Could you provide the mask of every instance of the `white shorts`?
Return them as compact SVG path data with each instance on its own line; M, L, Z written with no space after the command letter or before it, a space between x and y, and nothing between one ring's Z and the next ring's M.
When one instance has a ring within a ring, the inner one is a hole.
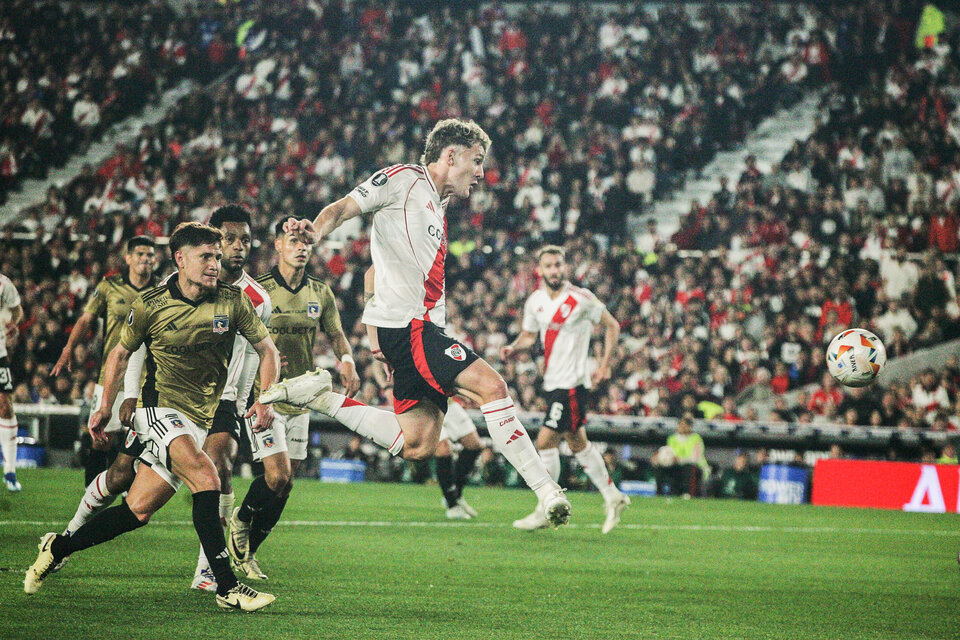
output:
M111 418L104 430L107 433L115 432L123 430L123 426L119 420L119 409L124 400L123 395L123 389L121 388L118 393L113 406L111 414ZM100 384L96 384L94 389L93 402L93 407L90 415L93 416L93 414L100 410L103 398L103 388Z
M176 491L183 483L171 470L171 462L169 458L169 447L173 440L182 436L193 437L198 449L202 448L207 434L206 430L199 427L187 417L175 409L160 407L156 408L137 408L135 412L134 424L137 436L145 448L138 459L148 465Z
M310 417L309 413L292 416L275 411L272 426L258 433L252 432L252 426L255 422L255 416L243 420L251 447L252 458L258 462L277 453L286 452L291 460L304 460L306 456Z
M448 403L447 412L441 430L439 439L454 442L458 442L463 438L471 433L476 433L476 428L472 420L463 407L457 402L452 401Z

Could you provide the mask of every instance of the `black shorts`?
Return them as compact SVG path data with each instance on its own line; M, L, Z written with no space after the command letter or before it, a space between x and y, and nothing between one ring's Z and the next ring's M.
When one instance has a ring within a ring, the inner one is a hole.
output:
M218 406L213 419L212 426L208 433L208 437L216 433L228 433L238 444L240 443L242 424L234 401L223 401L222 399Z
M585 424L587 407L590 400L590 391L581 385L572 389L558 389L546 392L547 409L544 419L543 426L559 432L574 432Z
M7 356L0 358L0 393L12 393L14 389L14 383L12 374Z
M394 383L394 409L397 414L402 414L423 400L429 400L435 404L445 413L447 406L447 398L455 393L454 382L457 376L479 357L475 352L447 335L435 324L415 319L405 328L378 328L379 345L384 357L393 369Z

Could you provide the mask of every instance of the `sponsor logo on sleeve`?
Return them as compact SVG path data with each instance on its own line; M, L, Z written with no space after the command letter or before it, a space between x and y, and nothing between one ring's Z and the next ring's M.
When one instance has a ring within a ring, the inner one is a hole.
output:
M357 193L362 197L366 198L369 194L368 190L362 186L357 186L356 189Z
M213 315L213 332L218 335L226 333L229 329L229 315Z
M133 309L131 309L128 314L127 319L127 324L131 326L133 325L135 315Z

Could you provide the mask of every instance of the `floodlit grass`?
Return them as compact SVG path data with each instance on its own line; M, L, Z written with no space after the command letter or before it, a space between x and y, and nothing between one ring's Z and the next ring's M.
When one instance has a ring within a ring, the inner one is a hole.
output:
M258 613L221 612L210 594L189 590L199 544L190 523L190 498L184 489L147 527L77 555L33 597L22 593L23 572L34 560L40 534L64 527L81 495L81 474L74 471L21 471L22 494L0 494L0 638L217 638L353 638L520 639L559 638L784 638L944 639L960 637L956 613L960 580L955 556L960 548L960 517L943 515L783 506L703 500L635 499L620 527L605 537L599 532L603 506L598 494L571 493L574 512L571 528L530 533L512 530L511 521L526 514L535 502L528 491L468 488L466 498L482 513L478 522L447 523L436 487L378 484L334 485L299 480L282 521L257 555L270 580L251 585L278 595L275 604ZM238 500L249 483L236 480Z

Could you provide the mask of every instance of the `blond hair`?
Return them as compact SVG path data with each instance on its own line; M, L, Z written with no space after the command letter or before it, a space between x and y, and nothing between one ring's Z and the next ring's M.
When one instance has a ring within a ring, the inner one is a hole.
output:
M439 161L442 150L452 145L465 147L469 148L476 144L480 144L485 151L489 149L491 142L490 138L478 124L471 120L465 120L453 118L438 121L427 137L424 152L419 161L424 165Z

